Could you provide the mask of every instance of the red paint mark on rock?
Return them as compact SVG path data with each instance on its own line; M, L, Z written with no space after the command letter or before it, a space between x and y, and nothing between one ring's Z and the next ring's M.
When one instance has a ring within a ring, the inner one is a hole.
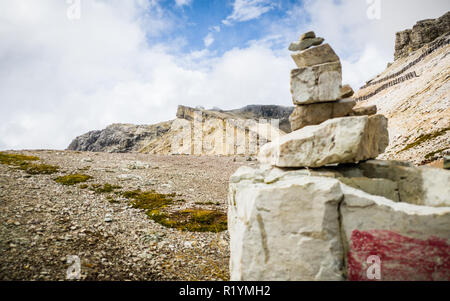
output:
M349 280L354 281L368 281L367 270L372 264L367 262L367 258L372 255L380 256L381 262L381 280L386 281L450 281L450 246L445 239L432 236L428 239L424 240L407 237L391 231L383 230L360 231L354 230L352 234L351 241L350 250L347 256L348 262L348 272Z

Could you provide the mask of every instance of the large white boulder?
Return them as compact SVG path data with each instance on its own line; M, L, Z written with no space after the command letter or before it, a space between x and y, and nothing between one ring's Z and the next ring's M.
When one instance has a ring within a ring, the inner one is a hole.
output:
M382 115L375 115L373 116L347 117L331 119L319 125L306 127L282 137L277 141L275 141L262 147L257 158L261 163L268 164L279 167L320 167L331 164L344 163L356 163L360 161L376 158L379 154L383 153L389 142L387 126L387 119Z
M306 177L304 176L281 179L271 184L264 183L264 176L259 171L245 168L240 170L231 178L228 216L229 222L231 256L230 263L231 280L242 281L268 280L273 281L292 280L302 281L321 280L342 280L343 257L339 231L338 205L343 196L340 190L339 182L331 178Z

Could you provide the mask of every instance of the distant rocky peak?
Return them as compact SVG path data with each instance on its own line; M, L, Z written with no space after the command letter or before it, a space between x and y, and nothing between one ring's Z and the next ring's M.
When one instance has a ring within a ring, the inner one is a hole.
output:
M424 46L424 45L433 41L437 38L449 32L450 32L450 11L436 19L428 19L416 22L412 29L409 29L396 33L395 48L395 55L394 53L395 60L408 56L412 52L417 50Z

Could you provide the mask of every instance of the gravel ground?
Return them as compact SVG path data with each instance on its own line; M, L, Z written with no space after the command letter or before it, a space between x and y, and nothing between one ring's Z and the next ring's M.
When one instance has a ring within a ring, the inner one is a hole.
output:
M83 173L93 177L87 184L110 184L122 186L121 191L140 189L145 191L154 190L160 193L176 193L176 209L212 209L225 212L229 177L239 166L256 164L241 158L179 156L160 156L156 155L93 153L66 151L22 151L13 153L38 156L41 163L59 166L60 172L50 175L32 175L11 166L0 164L0 280L64 280L68 269L71 265L68 261L69 256L79 256L81 264L81 280L228 280L229 238L227 231L218 233L185 232L165 227L150 220L142 210L132 208L126 198L110 193L99 194L87 189L82 189L80 185L64 186L53 181L56 177L74 173ZM116 203L109 202L112 197Z

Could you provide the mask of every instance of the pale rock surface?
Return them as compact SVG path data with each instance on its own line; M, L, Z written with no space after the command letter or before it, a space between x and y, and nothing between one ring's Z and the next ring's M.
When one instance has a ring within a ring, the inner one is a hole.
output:
M450 207L450 178L450 171L444 170L439 168L425 167L416 167L407 162L394 161L370 160L359 164L354 167L338 167L337 169L342 176L349 178L357 178L364 177L372 179L384 179L395 182L398 187L399 201L405 203L416 205L432 207Z
M264 175L259 171L248 168L241 168L230 180L229 212L230 250L230 271L231 280L246 281L260 281L264 280L279 281L342 280L343 257L340 236L338 205L343 196L340 190L339 181L330 178L300 177L281 179L274 183L268 185L261 181Z
M292 130L295 131L310 125L317 125L329 119L348 116L352 112L352 108L356 105L355 101L351 99L346 99L335 102L320 103L305 105L300 105L296 107L290 117L291 127Z
M339 99L341 95L342 73L342 68L340 62L336 62L332 63L329 63L298 69L291 70L291 93L293 97L293 102L297 105L314 103L335 101Z
M387 119L381 115L374 115L376 116L347 117L331 119L319 125L306 127L302 129L281 137L278 141L267 144L261 148L258 159L261 163L281 167L309 167L314 168L332 164L345 163L353 163L374 158L384 151L388 144Z
M399 202L399 190L397 182L387 179L370 178L362 177L350 178L342 177L337 178L343 183L349 186L375 196L380 196L395 202Z
M264 175L263 178L264 183L269 184L277 181L282 178L292 177L309 176L334 178L349 186L353 187L375 196L381 196L396 202L400 202L399 185L398 181L384 178L375 178L365 177L358 167L350 167L346 165L342 166L330 167L314 169L286 169L275 167L268 165L261 165L260 169ZM446 197L441 195L440 199L441 201L446 199ZM400 188L404 189L404 185ZM430 203L426 201L423 203Z
M173 133L170 138L169 145L172 154L216 155L256 155L259 149L259 146L276 139L285 134L276 124L266 122L260 122L253 119L222 119L218 117L206 117L199 114L197 120L177 119L172 123L171 133Z
M346 170L340 168L340 172L346 177L363 177L383 179L387 179L396 182L398 186L399 199L401 202L423 206L438 207L450 207L450 171L436 168L426 167L421 167L417 168L407 162L391 161L370 160L360 164L354 168L350 168Z
M329 44L322 45L298 52L291 55L298 68L310 67L311 66L340 61L339 58Z
M358 102L358 106L364 106L377 105L378 113L385 115L389 120L390 143L386 151L380 158L386 160L403 160L412 162L417 165L430 163L430 161L440 160L444 156L429 158L430 154L434 154L438 151L450 148L450 99L449 95L450 83L448 79L450 75L450 43L444 46L421 59L422 54L430 48L429 43L408 56L397 60L388 68L372 80L378 81L397 73L419 60L412 68L408 69L397 77L361 89L355 94L354 98L362 97L374 92L383 85L414 70L419 76L388 88L366 100ZM446 35L445 39L449 39L450 35Z
M422 182L422 190L423 192L421 202L419 202L419 205L423 205L437 207L450 207L450 172L449 170L433 168L429 167L420 167Z

